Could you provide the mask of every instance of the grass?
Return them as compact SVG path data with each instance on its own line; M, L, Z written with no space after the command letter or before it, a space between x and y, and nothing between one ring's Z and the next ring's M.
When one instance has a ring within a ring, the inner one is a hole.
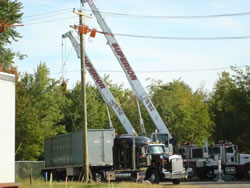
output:
M175 187L177 186L169 185L156 185L141 183L121 182L119 183L115 182L110 184L106 183L95 183L95 182L87 184L83 183L75 182L68 182L66 185L65 182L46 182L39 180L33 180L31 185L29 181L30 180L20 180L19 183L21 183L21 188L160 188ZM178 185L177 187L187 188L194 188L197 186L188 186Z

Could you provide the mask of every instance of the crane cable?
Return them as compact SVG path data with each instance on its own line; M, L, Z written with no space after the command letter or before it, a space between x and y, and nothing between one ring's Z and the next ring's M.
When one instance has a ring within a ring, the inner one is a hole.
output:
M61 64L62 68L61 66L62 78L62 82L61 87L63 94L65 93L67 86L65 79L66 75L66 61L64 61L64 46L65 48L65 53L66 51L66 45L64 45L63 40L65 39L62 39L61 46L61 50L62 56L61 54L62 58L62 66Z
M66 56L67 52L66 54L67 51L66 40L62 38L61 43L61 51L62 65L61 69L62 79L61 88L63 95L62 100L62 104L65 110L66 110L70 117L72 124L73 128L76 129L76 124L73 118L72 112L68 109L66 104L67 102L67 100L65 100L65 91L67 90L67 86L66 73L67 73L66 66L67 61L70 54L72 50L72 47L69 54L67 55ZM64 43L65 40L65 45Z

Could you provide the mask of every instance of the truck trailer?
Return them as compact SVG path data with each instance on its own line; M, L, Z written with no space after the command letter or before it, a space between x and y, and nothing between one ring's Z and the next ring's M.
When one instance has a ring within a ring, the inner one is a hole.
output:
M46 138L44 141L45 161L45 167L42 171L44 178L48 174L53 174L53 179L58 180L65 179L66 176L70 178L79 178L82 173L83 161L82 132L80 131L70 133ZM88 144L89 152L88 150L89 165L93 175L97 173L111 169L113 165L112 155L112 151L113 143L115 136L115 129L88 129Z

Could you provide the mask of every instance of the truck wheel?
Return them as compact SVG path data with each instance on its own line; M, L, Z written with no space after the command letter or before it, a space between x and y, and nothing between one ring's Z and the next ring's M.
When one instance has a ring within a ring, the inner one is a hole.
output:
M247 166L245 169L245 178L249 180L250 180L250 166Z
M173 178L172 183L176 185L179 184L180 184L181 180L179 179L174 179Z
M149 179L152 184L158 184L160 181L159 173L155 170L152 170L151 174L150 175Z
M211 168L209 168L206 172L206 178L209 180L211 180L215 178L214 170Z

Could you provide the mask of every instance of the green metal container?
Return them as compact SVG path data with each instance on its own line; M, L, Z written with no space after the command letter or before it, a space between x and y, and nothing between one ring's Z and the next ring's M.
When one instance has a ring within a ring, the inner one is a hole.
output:
M82 165L83 161L82 144L82 130L77 132L73 132L68 134L62 135L46 138L44 142L45 148L45 167L74 166ZM88 156L89 164L93 166L98 166L113 165L112 155L112 151L113 143L115 136L115 129L88 129Z

